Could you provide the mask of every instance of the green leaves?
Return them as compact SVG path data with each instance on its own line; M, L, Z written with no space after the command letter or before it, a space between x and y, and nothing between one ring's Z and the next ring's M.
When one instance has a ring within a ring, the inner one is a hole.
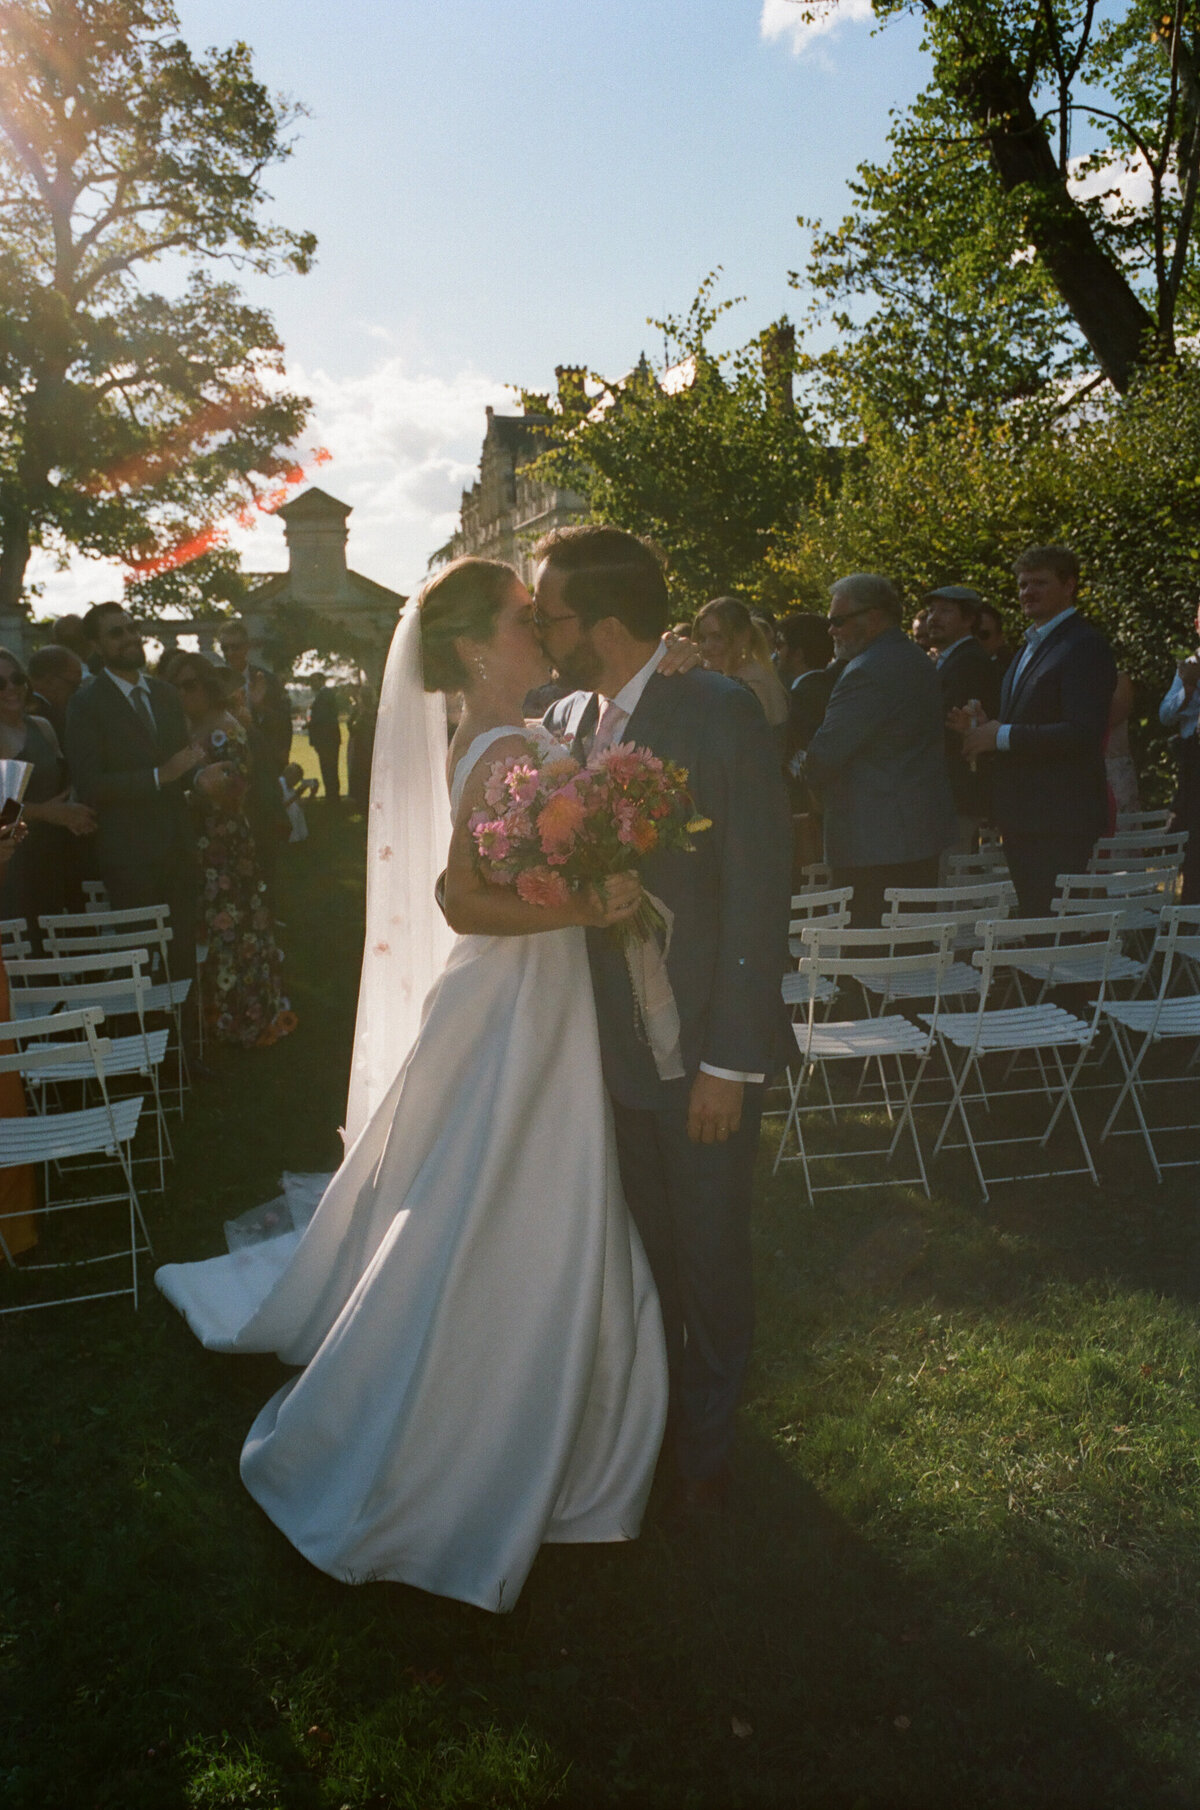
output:
M811 436L805 412L789 403L795 361L789 325L783 321L723 361L710 352L707 339L719 315L734 303L712 301L715 273L701 287L685 318L650 323L665 335L677 361L657 378L645 362L624 383L606 383L603 401L538 462L546 480L584 493L593 515L654 539L667 556L677 610L690 613L712 596L733 590L763 598L773 595L773 578L765 556L798 519L806 498L811 497L824 454Z
M316 241L265 221L265 172L291 155L288 134L303 109L271 96L255 77L245 43L195 57L178 36L178 19L168 0L0 0L0 425L0 605L17 603L30 546L42 540L118 557L143 555L164 539L234 506L288 467L284 449L302 430L309 405L283 388L282 355L271 319L213 272L216 261L261 272L309 269ZM166 294L146 284L155 266L165 272Z

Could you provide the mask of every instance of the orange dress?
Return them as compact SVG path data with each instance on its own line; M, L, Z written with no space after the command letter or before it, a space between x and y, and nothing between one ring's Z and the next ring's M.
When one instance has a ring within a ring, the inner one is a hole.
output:
M34 1166L27 1165L0 1170L0 1236L9 1255L15 1257L38 1243L34 1211L36 1195ZM0 1074L0 1117L23 1117L27 1108L20 1074L11 1072ZM0 1023L10 1019L9 983L0 959ZM13 1044L0 1044L0 1053L11 1053Z

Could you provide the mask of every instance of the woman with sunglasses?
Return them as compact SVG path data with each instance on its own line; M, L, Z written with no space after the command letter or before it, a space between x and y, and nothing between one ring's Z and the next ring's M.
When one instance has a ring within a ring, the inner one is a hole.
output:
M0 758L22 761L33 768L26 790L22 818L29 832L15 851L0 882L0 918L24 917L35 943L39 942L38 917L65 909L71 866L70 838L93 834L97 821L90 807L71 801L66 765L54 729L46 718L28 713L30 690L27 674L14 654L0 646Z

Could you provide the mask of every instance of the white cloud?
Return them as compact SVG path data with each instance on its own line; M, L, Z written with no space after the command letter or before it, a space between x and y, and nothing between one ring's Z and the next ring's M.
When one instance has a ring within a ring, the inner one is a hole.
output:
M1088 169L1089 160L1083 157L1072 159L1067 181L1068 190L1078 199L1099 199L1102 210L1111 217L1120 216L1127 208L1135 213L1147 213L1152 205L1153 196L1151 172L1142 154L1137 152L1129 155L1119 156L1095 169ZM1166 184L1167 193L1178 196L1178 185L1174 175L1169 175Z
M759 31L764 39L786 41L795 55L800 55L811 47L816 40L831 33L843 22L862 22L873 18L872 0L763 0Z
M415 369L404 355L394 352L363 373L339 380L320 369L289 368L288 383L313 398L313 412L299 457L310 480L352 506L348 555L352 569L407 594L423 581L428 556L450 536L456 526L461 492L475 477L489 402L500 414L520 408L504 384L470 367L448 376ZM122 570L119 564L74 558L66 572L56 572L50 557L39 554L31 564L30 579L45 583L36 613L56 616L122 594ZM287 566L282 523L263 515L250 530L232 526L230 537L248 573L282 570ZM328 463L313 464L312 452L325 447L331 456Z

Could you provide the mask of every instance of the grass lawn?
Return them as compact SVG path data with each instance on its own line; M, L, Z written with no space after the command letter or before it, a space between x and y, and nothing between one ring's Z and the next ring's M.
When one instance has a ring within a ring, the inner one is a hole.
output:
M925 1807L1194 1806L1200 1799L1196 1677L1200 1669L1200 1400L1197 1383L1200 1246L1193 1170L1156 1187L1131 1139L1118 1145L1101 1191L1074 1181L1002 1189L982 1208L964 1172L948 1170L933 1201L903 1188L803 1203L796 1168L770 1183L768 1131L757 1223L761 1323L729 1520L707 1530L679 1532L656 1493L642 1540L624 1547L545 1549L513 1614L499 1619L395 1585L341 1587L300 1560L239 1487L237 1453L254 1414L287 1373L274 1359L208 1355L152 1287L136 1317L126 1300L0 1320L6 1500L0 1554L0 1804L7 1810L328 1810L486 1806ZM267 1052L225 1052L189 1110L170 1193L149 1212L159 1256L182 1260L216 1252L223 1220L273 1195L280 1172L335 1164L358 966L362 825L315 805L309 843L289 851L281 901L299 1033Z

